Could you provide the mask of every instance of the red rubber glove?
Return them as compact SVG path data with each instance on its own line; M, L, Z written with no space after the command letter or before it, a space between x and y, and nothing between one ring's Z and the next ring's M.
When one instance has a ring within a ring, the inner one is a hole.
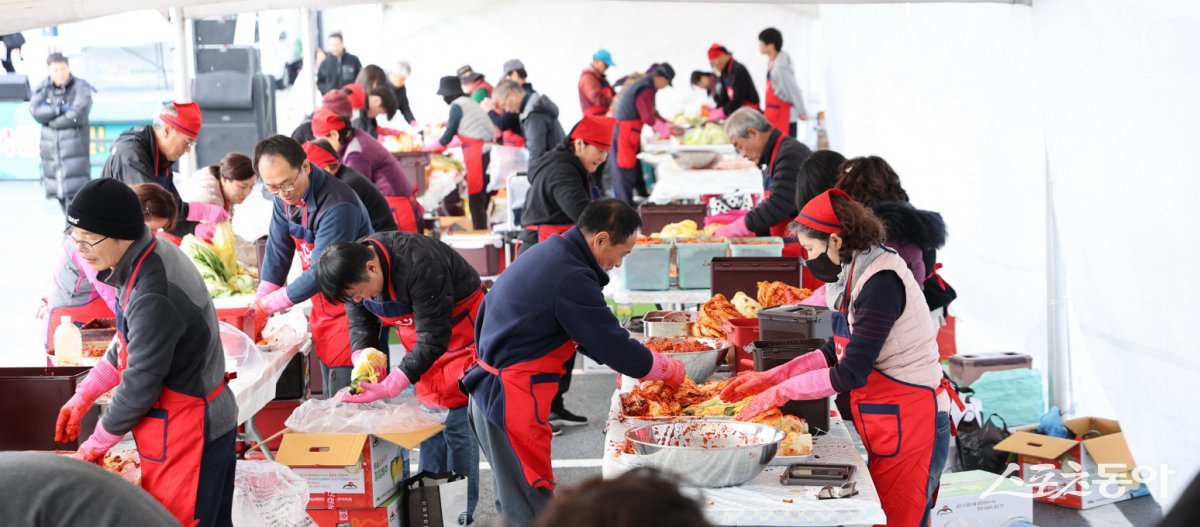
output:
M123 436L114 435L105 430L102 424L98 423L92 435L79 448L73 457L80 460L96 463L99 463L104 457L106 453L119 443Z
M109 360L102 359L94 366L85 379L77 388L75 395L62 407L58 416L55 429L55 442L66 443L76 440L79 436L82 418L100 396L117 386L120 382L120 374Z
M402 391L410 386L411 382L405 374L398 370L389 375L380 383L360 383L361 394L351 394L347 391L342 393L340 401L351 403L368 403L383 399L388 399L398 396Z
M778 408L790 401L797 400L813 400L831 396L836 393L831 384L829 368L822 368L798 375L789 379L782 383L764 391L757 396L735 416L736 420L747 421L769 410Z
M669 358L657 352L651 352L653 362L649 373L640 380L663 380L668 385L672 387L678 387L683 381L686 376L686 370L682 362L676 359Z
M801 355L784 364L763 372L745 372L736 376L722 391L720 395L721 399L726 402L736 402L748 397L757 395L791 378L813 370L829 368L823 353L818 350Z

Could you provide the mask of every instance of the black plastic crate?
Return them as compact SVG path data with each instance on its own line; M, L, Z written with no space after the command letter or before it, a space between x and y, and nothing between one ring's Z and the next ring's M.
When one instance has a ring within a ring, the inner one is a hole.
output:
M707 214L707 206L703 204L680 204L658 205L646 203L639 206L639 214L642 221L641 233L648 235L659 232L665 225L681 222L689 219L695 221L698 227L703 227L705 218Z
M6 423L0 429L0 451L27 450L74 450L92 434L100 415L99 407L94 405L84 416L78 440L68 443L56 443L54 439L57 417L62 406L74 395L77 385L84 380L91 368L87 367L27 367L23 368L0 368L0 422Z
M798 305L788 305L763 309L759 313L760 340L828 339L832 337L832 311L826 307Z
M827 341L820 339L790 339L792 340L755 341L746 347L746 351L754 356L755 371L764 371L783 364L799 356L813 352L820 353L819 348ZM783 414L796 416L806 421L813 435L818 435L828 430L831 404L829 397L816 400L800 401L790 401L779 408Z
M303 354L296 354L286 365L277 382L275 401L286 400L303 399L307 395L310 373L308 369L308 362Z

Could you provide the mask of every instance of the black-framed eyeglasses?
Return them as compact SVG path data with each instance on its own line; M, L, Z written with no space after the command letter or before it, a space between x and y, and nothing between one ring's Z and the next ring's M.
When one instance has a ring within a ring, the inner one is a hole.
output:
M301 170L297 170L296 175L287 183L277 186L264 183L263 187L266 192L277 195L284 194L290 194L295 190L297 182L301 175Z
M94 247L109 239L108 235L94 242L89 242L85 240L81 240L74 237L71 232L71 228L68 228L64 234L75 244L80 253L90 253L94 252Z

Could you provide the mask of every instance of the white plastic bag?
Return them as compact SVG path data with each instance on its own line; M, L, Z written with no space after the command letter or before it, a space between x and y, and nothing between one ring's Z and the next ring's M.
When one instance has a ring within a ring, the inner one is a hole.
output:
M295 410L285 423L290 430L303 433L358 433L379 434L412 432L441 424L445 421L448 411L444 409L432 408L420 404L412 394L405 393L395 398L366 403L344 403L331 398L322 400L310 399Z
M519 173L528 173L529 153L525 148L493 144L488 167L489 181L487 191L494 191L505 188L510 177Z
M301 344L308 336L308 321L301 309L292 309L281 314L271 317L263 331L263 338L267 341L267 345L262 348L266 351L286 350Z
M307 482L285 465L268 461L249 461L239 460L236 465L235 486L233 500L233 525L241 527L297 527L311 524L306 509L309 497Z
M266 363L261 351L257 348L253 340L238 328L224 322L219 322L219 332L225 355L225 362L226 372L238 372L240 376L253 376L250 372L263 369Z

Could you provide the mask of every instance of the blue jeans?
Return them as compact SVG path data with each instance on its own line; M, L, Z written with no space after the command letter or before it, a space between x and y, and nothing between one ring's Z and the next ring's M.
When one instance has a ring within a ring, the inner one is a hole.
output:
M468 522L473 521L473 514L478 500L479 488L480 446L471 428L468 407L463 407L450 410L444 423L445 429L420 444L419 455L420 471L439 472L451 471L468 477Z
M930 511L934 506L935 492L938 487L943 470L947 461L950 441L950 418L948 412L937 412L936 417L936 433L934 447L931 459L928 484L926 513L921 523L922 527L929 525Z
M352 367L329 367L322 362L320 367L322 378L324 394L327 398L331 397L342 389L350 386L351 382Z

